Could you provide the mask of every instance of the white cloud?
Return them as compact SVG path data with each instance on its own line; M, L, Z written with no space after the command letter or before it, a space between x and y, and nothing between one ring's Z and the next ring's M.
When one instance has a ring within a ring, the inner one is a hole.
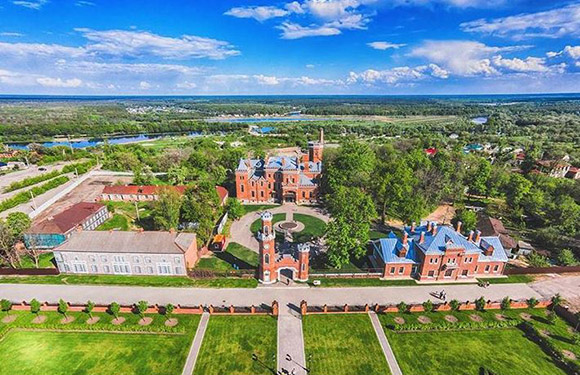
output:
M82 0L79 0L75 2L75 5L81 7L91 6L95 6L96 4L94 2Z
M18 1L13 1L13 4L31 9L37 10L41 9L44 5L48 3L48 0L25 1L16 0Z
M37 83L44 87L65 88L76 88L81 87L83 83L80 79L76 78L70 79L66 79L64 80L60 78L43 77L36 79Z
M173 73L191 75L197 75L201 73L202 69L195 67L191 67L183 65L169 64L156 64L152 63L148 64L142 63L106 63L86 61L74 61L58 60L55 65L59 68L66 70L73 70L76 72L82 72L88 74L132 74L136 75Z
M316 25L312 25L307 27L301 26L301 25L289 22L285 22L281 25L277 27L282 30L281 37L284 39L297 39L306 37L323 36L331 36L341 34L341 32L338 28L325 25L320 26Z
M11 37L22 37L23 35L23 34L15 32L0 32L0 36Z
M60 56L73 57L78 57L86 54L86 50L81 47L69 47L61 45L53 44L27 43L8 43L0 42L0 55L8 55L17 57L38 56L43 56L47 57L51 56L56 57Z
M180 82L176 84L176 87L179 89L192 89L197 88L198 85L196 83L187 81L183 81L185 82Z
M252 18L258 21L262 22L269 19L283 17L289 14L290 10L278 8L273 6L250 6L248 7L236 7L231 9L223 14L231 16L238 18ZM290 6L294 8L294 5Z
M147 90L151 88L152 86L149 82L145 81L141 81L139 84L139 88L142 90Z
M302 14L305 12L301 5L298 1L294 1L286 4L285 7L289 12L298 14Z
M384 83L390 85L397 85L403 83L412 83L412 82L426 79L430 76L443 79L448 78L448 72L441 68L435 64L431 64L424 66L411 67L407 66L397 67L385 70L379 70L369 69L360 73L350 72L347 83L351 84L360 83L369 84Z
M504 59L501 55L497 55L492 58L493 65L499 68L505 68L512 71L521 72L546 72L550 69L545 65L546 61L544 58L528 57L525 59L514 58L512 59Z
M381 50L394 49L398 49L402 47L406 46L406 44L398 44L389 42L381 41L377 41L373 42L367 43L368 46L374 49Z
M110 30L100 31L77 27L76 31L80 32L91 42L85 48L89 53L93 53L117 56L156 56L168 59L202 58L221 59L241 54L235 49L228 42L196 36L185 35L180 38L167 37L147 32L118 30Z
M261 85L268 85L266 86L279 85L280 81L277 77L273 76L258 75L254 75L253 78Z
M315 65L313 64L308 64L304 66L307 67L305 68L311 69L315 68Z
M564 49L558 52L548 52L546 53L547 57L551 58L559 56L568 56L575 60L580 58L580 46L566 46Z
M580 36L580 4L573 4L571 5L542 12L522 14L490 20L483 19L462 23L460 26L463 31L475 33L480 33L504 37L510 37L517 39L536 37L557 38L568 35L573 36Z
M431 71L431 75L438 78L446 79L449 77L449 73L447 70L443 69L437 65L435 64L429 64L429 66L428 66Z

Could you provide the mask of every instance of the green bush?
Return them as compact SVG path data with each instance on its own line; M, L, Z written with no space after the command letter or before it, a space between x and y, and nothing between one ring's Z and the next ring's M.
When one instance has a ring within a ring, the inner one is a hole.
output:
M41 304L38 300L34 299L32 299L29 304L30 304L30 310L33 314L37 314L40 312Z
M458 311L460 304L460 302L458 300L454 299L450 301L449 304L453 312L454 311Z
M404 302L400 302L397 306L398 310L400 313L404 313L407 312L408 308L409 308L407 304Z
M532 297L526 301L529 308L533 308L537 306L539 302L535 297Z
M69 181L69 178L65 176L60 176L44 184L25 191L19 193L10 198L0 202L0 212L2 212L15 207L19 205L27 202L31 200L32 198L31 194L36 197L65 183Z
M422 306L423 306L425 312L429 312L433 311L434 306L431 300L426 300L428 301L423 302Z
M478 311L485 311L486 300L483 296L474 301L476 302L475 303L476 309Z
M6 299L2 299L0 302L0 307L2 311L7 313L11 310L12 306L12 302Z
M10 192L42 182L53 178L58 176L63 173L57 170L51 172L43 174L33 177L26 178L22 180L11 183L8 187L5 188L4 192Z
M413 323L398 325L394 325L389 327L396 331L439 331L462 330L476 330L496 328L507 328L514 327L521 323L521 320L517 319L509 319L511 320L499 321L469 322L460 322L454 323L448 322L421 324L417 323Z
M507 310L511 308L511 301L510 297L507 297L507 296L503 298L500 304L500 309L503 311Z

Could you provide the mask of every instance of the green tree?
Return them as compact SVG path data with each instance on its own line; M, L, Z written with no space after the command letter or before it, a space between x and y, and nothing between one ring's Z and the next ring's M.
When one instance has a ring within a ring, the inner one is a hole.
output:
M488 195L488 184L491 176L492 168L491 163L485 159L479 158L473 171L470 173L468 182L467 182L470 193L478 195Z
M175 306L172 304L170 303L165 306L164 313L167 318L170 318L174 310Z
M533 252L527 256L528 261L531 266L534 267L549 267L550 265L548 258L536 252Z
M486 302L485 298L483 296L475 300L475 302L476 310L480 311L484 311L485 310Z
M30 310L33 314L37 314L40 312L41 304L38 300L34 299L32 299L29 304L30 306Z
M340 268L350 262L351 256L351 252L357 245L356 239L351 236L352 228L348 221L342 217L337 217L328 223L326 230L327 257L331 265L336 268Z
M189 173L189 171L187 167L178 165L173 165L175 166L170 167L167 172L167 177L169 182L174 185L183 185L185 182Z
M453 312L454 311L458 311L460 306L460 302L458 300L454 299L450 301L449 304Z
M510 297L507 297L507 296L503 298L500 304L500 307L502 311L503 311L507 310L511 308L511 301Z
M578 262L575 257L573 252L569 249L564 249L559 252L557 259L560 264L564 266L573 266L578 264Z
M452 224L456 225L458 221L462 221L462 231L467 232L475 229L477 225L477 214L473 211L469 210L465 208L460 208L456 210L455 216L452 220Z
M114 319L118 319L121 306L116 302L112 302L109 306L109 312L116 318Z
M8 313L12 308L12 302L6 299L2 299L1 301L0 299L0 309L4 312Z
M398 310L400 313L404 313L408 312L409 306L404 302L402 301L398 304L397 305Z
M196 227L195 231L200 245L208 242L211 238L213 229L222 211L220 205L219 197L215 189L215 185L212 181L206 180L201 180L193 187L188 188L185 193L181 210L180 215L183 222L193 223Z
M430 300L428 300L424 302L423 301L422 305L425 312L432 312L434 307L433 302Z
M177 229L178 225L179 225L180 211L182 204L182 198L180 193L174 189L169 187L159 189L158 200L154 202L153 216L156 227L162 230L166 230Z
M16 246L17 239L14 235L13 230L2 220L0 220L0 259L2 263L10 265L11 268L16 268L20 261L20 254L17 250L15 244Z
M537 306L539 302L535 297L532 297L526 301L529 308L535 308Z
M145 313L147 310L149 306L148 302L144 300L142 300L138 302L136 306L138 313L141 318L143 318Z
M60 299L58 303L58 307L57 309L59 313L60 313L66 318L69 307L68 303L62 299Z
M20 240L24 232L25 232L30 228L31 224L31 220L28 215L22 212L14 212L9 214L6 218L6 224L10 229L14 238Z
M93 318L93 317L92 313L96 304L94 302L89 300L86 304L85 307L85 312L88 314L89 318Z
M558 306L562 304L563 300L563 299L559 293L556 293L551 299L551 304L550 308L553 310Z
M226 209L228 213L228 217L233 220L237 220L241 218L244 214L244 209L242 204L235 198L228 198L227 204L226 205Z
M512 173L504 189L506 196L506 200L509 206L514 207L518 207L525 196L529 193L532 186L532 182L527 179L523 176L516 173Z

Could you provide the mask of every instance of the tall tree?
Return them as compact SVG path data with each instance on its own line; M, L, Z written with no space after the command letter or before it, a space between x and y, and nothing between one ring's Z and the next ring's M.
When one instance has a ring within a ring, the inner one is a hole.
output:
M154 221L157 227L162 230L166 230L177 229L178 225L179 225L180 211L182 204L182 198L180 193L174 189L169 187L159 189L158 199L154 204L153 215Z

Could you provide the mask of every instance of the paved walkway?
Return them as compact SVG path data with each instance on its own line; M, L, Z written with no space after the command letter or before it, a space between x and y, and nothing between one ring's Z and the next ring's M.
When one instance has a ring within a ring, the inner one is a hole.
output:
M278 371L286 370L295 375L308 375L304 368L306 366L302 325L302 318L299 312L291 308L287 305L281 305L278 320L278 341L277 350L278 366L277 364ZM290 355L290 362L287 358L287 355Z
M385 333L380 322L376 313L372 311L369 314L372 324L384 354L388 364L391 374L392 375L402 375L402 372L399 366L395 356L391 348Z
M209 319L210 316L208 312L203 313L194 338L183 370L182 375L192 375L196 362L203 340Z
M231 238L229 242L235 242L257 252L259 248L259 246L254 233L251 233L250 228L251 224L256 220L260 218L260 212L253 212L247 214L237 221L233 222L230 231ZM318 218L322 220L326 223L329 221L329 217L320 209L315 207L295 205L296 204L286 204L267 210L274 214L279 213L286 213L292 215L296 213L310 215Z
M542 296L526 284L498 284L483 288L473 285L466 285L387 287L331 288L290 288L273 286L266 288L242 289L182 288L167 288L124 286L62 285L0 284L0 295L17 303L35 298L40 301L57 302L61 298L71 303L85 303L88 299L100 304L108 304L114 301L124 304L131 304L141 300L147 300L151 304L165 304L169 303L196 306L202 304L247 306L265 304L270 305L273 300L289 303L299 306L301 300L305 300L312 305L342 305L346 303L353 305L376 304L396 304L402 301L409 303L421 303L429 299L436 302L430 293L444 288L449 300L472 301L483 295L486 299L497 300L509 296L513 299L541 298Z
M580 311L580 276L569 276L554 274L547 279L529 284L531 288L544 297L549 298L557 293L559 293L566 300L568 305L572 308L573 311Z

